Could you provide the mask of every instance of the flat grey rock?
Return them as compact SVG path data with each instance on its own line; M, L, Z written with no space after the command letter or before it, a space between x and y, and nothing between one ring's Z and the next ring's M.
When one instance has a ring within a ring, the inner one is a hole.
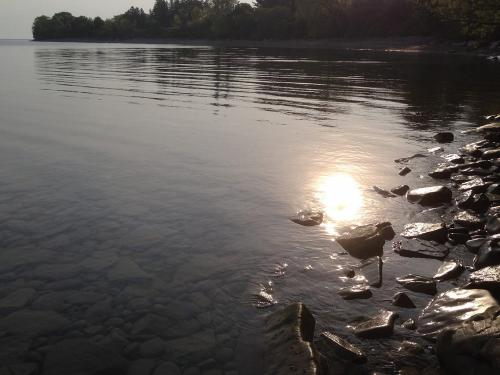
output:
M432 186L428 187L410 190L407 194L407 200L412 203L417 203L423 206L438 206L450 202L452 198L452 192L448 187L444 186Z
M417 275L410 275L412 274L396 278L397 282L409 290L419 293L423 293L427 294L432 295L436 294L437 290L435 280L425 277Z
M405 225L404 230L401 234L401 236L410 239L416 238L421 240L434 241L441 243L446 242L447 236L447 231L445 225L442 223L422 223L418 222L416 223L412 223Z
M381 338L388 337L392 335L394 326L394 322L398 315L394 312L391 311L381 310L379 314L363 322L353 325L354 333L358 336L364 338Z
M401 256L405 257L416 258L428 258L442 260L449 254L449 249L445 246L436 242L427 241L416 239L404 239L401 241L395 241L393 244L393 250ZM440 234L435 238L439 238Z

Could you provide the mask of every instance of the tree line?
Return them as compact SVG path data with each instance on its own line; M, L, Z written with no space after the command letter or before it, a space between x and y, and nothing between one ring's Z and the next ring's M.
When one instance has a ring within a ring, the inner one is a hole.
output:
M34 40L45 40L67 38L104 39L160 38L269 39L356 37L431 36L466 39L489 40L500 40L500 0L272 0L255 0L254 4L241 3L237 0L156 0L152 9L147 12L137 7L132 7L124 13L105 20L99 17L93 18L82 16L76 17L67 12L56 13L52 17L44 16L36 17L32 28Z

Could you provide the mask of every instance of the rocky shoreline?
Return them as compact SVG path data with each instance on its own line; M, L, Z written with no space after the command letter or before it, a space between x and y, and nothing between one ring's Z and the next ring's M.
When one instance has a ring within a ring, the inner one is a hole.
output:
M392 241L392 251L406 258L429 258L442 261L442 265L433 277L415 274L402 275L395 280L404 290L434 296L424 309L413 314L415 318L402 321L397 314L398 308L415 309L415 305L409 295L403 291L395 293L391 307L361 321L354 321L349 325L351 334L365 340L381 339L391 337L396 327L413 332L410 336L426 339L426 350L437 358L439 366L400 366L399 374L455 374L460 375L500 373L500 116L494 115L485 117L485 122L466 132L481 137L477 141L464 145L457 154L445 154L444 148L440 146L427 150L429 154L439 154L444 161L428 174L436 181L436 185L417 188L402 185L389 190L374 186L374 191L387 199L405 196L409 204L418 204L424 209L437 210L435 220L407 223L398 240L390 222L377 223L355 227L337 237L336 241L353 257L363 260L375 259L381 271L382 257L387 243ZM266 324L266 335L269 353L267 374L371 374L365 364L370 361L370 355L350 342L350 338L339 335L332 330L316 335L313 314L300 302L271 314ZM368 282L341 289L337 292L344 299L369 299L372 295L370 287L376 284ZM424 352L424 347L416 341L401 341L398 351L411 362ZM320 212L298 214L292 221L305 226L320 225L324 217ZM423 153L395 160L401 166L400 175L411 173L412 159L429 156ZM443 145L454 142L454 133L443 132L435 135L434 140ZM470 253L473 257L471 264L458 260L460 252ZM438 294L437 284L448 281L452 287ZM276 370L276 362L284 364ZM287 369L285 363L294 365ZM355 277L354 271L348 277Z

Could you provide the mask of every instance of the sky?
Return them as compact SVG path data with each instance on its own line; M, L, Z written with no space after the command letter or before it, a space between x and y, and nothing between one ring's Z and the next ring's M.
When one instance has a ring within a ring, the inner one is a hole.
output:
M68 11L74 15L82 15L92 17L99 16L103 18L107 18L124 12L132 6L142 7L146 11L152 8L155 0L0 0L0 39L32 39L31 28L34 18L41 15L52 16L55 12ZM252 2L248 0L244 2Z

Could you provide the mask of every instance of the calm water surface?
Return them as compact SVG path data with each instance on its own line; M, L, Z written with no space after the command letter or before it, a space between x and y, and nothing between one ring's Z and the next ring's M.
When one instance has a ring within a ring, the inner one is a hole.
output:
M432 275L440 262L402 259L387 246L384 261L384 283L369 300L343 301L336 293L339 287L352 281L343 278L343 269L360 263L342 252L333 238L344 226L390 220L398 233L405 223L427 216L401 198L387 200L370 191L374 184L388 189L404 183L417 187L432 183L426 173L437 157L414 160L411 175L400 177L395 159L433 148L432 135L440 129L460 133L488 112L500 112L500 65L476 58L391 52L215 48L204 46L36 43L0 41L0 196L1 298L26 287L35 291L21 310L54 311L78 325L59 336L32 337L30 350L71 337L107 336L118 328L130 341L139 343L158 335L166 342L163 359L174 362L183 370L203 363L201 369L235 370L244 375L261 373L260 321L267 313L292 301L304 301L317 317L319 331L326 328L349 336L346 326L353 319L390 306L390 298L398 288L393 278L409 272ZM366 344L351 336L352 342L368 348L375 368L395 371L393 360L387 354L403 336L397 332L394 338ZM329 217L321 227L307 228L291 223L288 217L305 208L323 209ZM270 282L277 305L268 309L256 309L254 295ZM98 318L88 311L104 300L109 305ZM140 325L148 315L162 318L141 330ZM429 301L424 295L412 295L420 308ZM72 296L84 294L95 297L76 302ZM2 311L2 319L14 310ZM403 318L418 312L402 312Z

